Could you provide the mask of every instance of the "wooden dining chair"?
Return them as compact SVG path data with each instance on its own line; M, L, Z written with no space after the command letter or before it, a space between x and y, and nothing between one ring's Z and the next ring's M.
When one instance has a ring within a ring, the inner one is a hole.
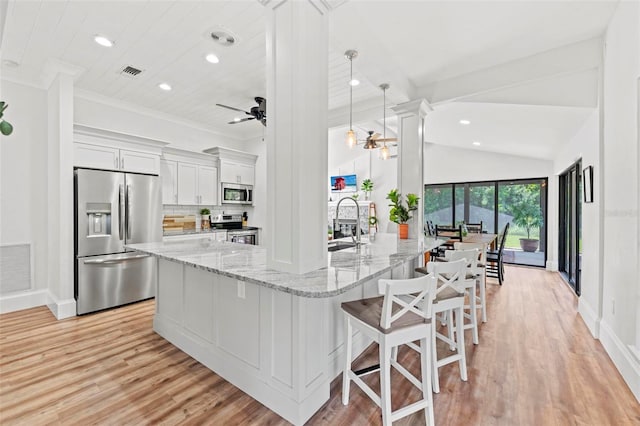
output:
M507 235L510 227L510 223L507 223L503 231L499 236L499 243L498 250L490 251L492 250L487 251L486 276L489 277L497 278L501 286L504 280L504 276L503 253Z
M457 241L461 242L463 238L463 230L462 225L455 227L449 227L435 224L435 235L437 239L445 240L446 242L437 248L433 254L432 252L432 256L439 257L443 257L446 250L453 250L453 244Z
M483 221L478 222L480 223L467 223L466 226L468 232L473 233L483 233L484 231L483 225Z

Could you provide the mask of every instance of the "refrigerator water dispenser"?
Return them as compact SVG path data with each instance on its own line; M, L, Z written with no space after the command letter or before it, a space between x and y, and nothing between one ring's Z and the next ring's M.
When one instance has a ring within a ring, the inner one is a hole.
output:
M107 236L111 235L111 203L86 203L86 212L88 216L88 227L87 238L96 237Z

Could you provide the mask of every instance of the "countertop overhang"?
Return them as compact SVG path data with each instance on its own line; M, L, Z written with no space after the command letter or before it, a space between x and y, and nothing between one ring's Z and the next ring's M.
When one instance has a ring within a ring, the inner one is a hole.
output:
M340 294L356 286L379 276L404 263L415 259L426 251L441 245L444 241L430 238L399 240L396 234L377 233L374 239L363 239L364 244L359 248L350 248L328 253L327 266L304 274L296 274L274 270L267 267L267 257L265 248L257 246L216 241L209 236L187 241L169 241L154 243L130 244L125 247L154 256L218 274L264 286L299 296L315 298L330 297Z

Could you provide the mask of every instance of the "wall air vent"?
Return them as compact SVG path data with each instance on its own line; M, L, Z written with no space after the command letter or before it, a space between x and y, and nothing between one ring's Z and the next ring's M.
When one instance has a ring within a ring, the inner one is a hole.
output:
M135 77L142 73L142 70L135 68L131 66L125 66L120 72L121 75L129 77Z

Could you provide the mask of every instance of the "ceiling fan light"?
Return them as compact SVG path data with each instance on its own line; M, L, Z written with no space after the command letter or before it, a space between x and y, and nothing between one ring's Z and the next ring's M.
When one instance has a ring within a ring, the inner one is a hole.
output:
M357 141L355 132L351 129L347 132L347 136L346 141L349 148L353 148L356 145Z
M376 141L369 138L367 138L367 140L363 148L366 149L374 149L378 148Z

